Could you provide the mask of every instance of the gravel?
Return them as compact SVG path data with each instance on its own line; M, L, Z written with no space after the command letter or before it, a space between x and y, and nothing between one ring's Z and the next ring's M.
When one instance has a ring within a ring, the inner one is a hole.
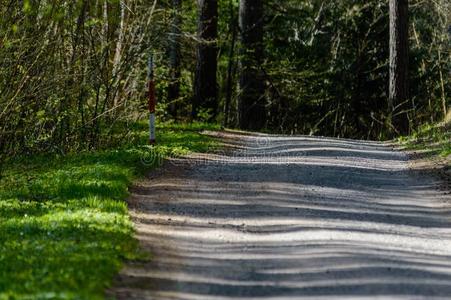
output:
M147 262L130 262L125 266L109 294L119 299L197 299L201 300L236 299L451 299L451 197L439 189L440 181L427 175L410 172L406 155L381 143L327 138L297 136L245 135L223 133L219 135L234 149L223 153L197 155L167 162L163 168L150 174L148 179L137 184L129 201L141 246L152 254L152 260Z

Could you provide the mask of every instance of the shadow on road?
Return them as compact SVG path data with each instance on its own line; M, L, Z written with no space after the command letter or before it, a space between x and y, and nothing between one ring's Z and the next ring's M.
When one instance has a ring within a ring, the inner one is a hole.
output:
M385 298L390 299L451 299L451 199L437 190L438 182L431 178L411 174L408 170L405 155L378 143L319 138L270 136L259 135L234 138L228 141L239 150L224 154L196 156L183 160L168 162L165 168L134 188L130 203L137 229L137 235L143 247L153 253L154 260L147 263L129 263L121 273L111 294L120 299L361 299Z

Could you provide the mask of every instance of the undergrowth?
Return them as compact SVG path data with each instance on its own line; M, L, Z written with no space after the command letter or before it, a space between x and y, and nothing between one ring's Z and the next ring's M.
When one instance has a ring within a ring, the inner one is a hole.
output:
M447 157L451 155L451 128L449 124L447 125L441 124L443 125L427 125L423 126L418 130L411 135L407 137L403 137L399 139L400 144L404 146L406 149L413 150L419 150L424 151L427 155L431 156L438 155L442 157Z

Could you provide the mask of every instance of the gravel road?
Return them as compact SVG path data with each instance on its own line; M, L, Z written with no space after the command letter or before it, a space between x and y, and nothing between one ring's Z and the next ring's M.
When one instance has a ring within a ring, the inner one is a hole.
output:
M183 160L172 160L135 187L129 201L141 246L153 254L152 262L129 263L122 271L110 293L118 299L181 299L185 300L270 299L451 299L451 197L439 189L440 182L430 176L410 173L406 155L380 143L326 138L259 135L241 136L230 133L221 135L234 150L224 154L197 155Z

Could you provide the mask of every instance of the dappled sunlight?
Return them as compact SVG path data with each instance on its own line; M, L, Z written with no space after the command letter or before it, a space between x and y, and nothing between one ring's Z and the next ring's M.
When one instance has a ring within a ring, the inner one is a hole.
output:
M122 271L116 293L120 299L302 299L364 299L378 296L393 299L412 299L416 296L434 299L451 295L451 201L435 189L437 183L433 179L413 176L408 171L404 154L396 152L380 143L347 141L324 139L306 137L290 138L260 135L244 139L251 143L248 149L213 155L196 155L175 162L169 161L165 172L135 187L129 200L137 230L137 236L143 246L155 255L151 263L129 265ZM328 142L337 144L331 147Z

